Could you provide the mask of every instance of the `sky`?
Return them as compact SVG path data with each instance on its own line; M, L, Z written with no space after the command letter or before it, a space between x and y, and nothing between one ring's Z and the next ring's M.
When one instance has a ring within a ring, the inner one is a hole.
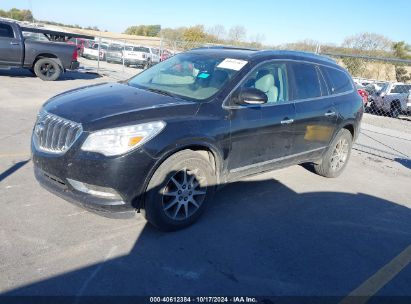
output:
M0 0L0 9L9 9L13 7L31 9L36 19L47 20L70 24L78 24L82 26L97 26L102 30L122 32L129 26L143 24L159 24L163 27L176 27L203 24L206 28L218 24L222 24L228 29L232 26L241 25L246 28L248 37L259 34L264 36L263 43L276 45L309 39L318 41L322 43L342 43L345 37L363 32L374 32L385 36L395 41L404 40L411 44L411 0L305 0L195 0L99 0Z

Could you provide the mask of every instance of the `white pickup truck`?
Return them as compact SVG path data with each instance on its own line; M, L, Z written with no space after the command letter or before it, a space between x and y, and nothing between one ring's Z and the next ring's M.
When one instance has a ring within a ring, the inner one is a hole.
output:
M91 45L85 46L83 52L82 57L89 59L97 60L98 58L101 60L105 60L106 54L106 53L108 46L105 44L101 44L100 47L100 52L99 49L99 45L98 43L94 43Z
M127 66L135 65L140 67L147 68L161 61L160 60L159 52L156 53L156 49L154 48L142 46L125 46L123 53L124 59L124 64Z

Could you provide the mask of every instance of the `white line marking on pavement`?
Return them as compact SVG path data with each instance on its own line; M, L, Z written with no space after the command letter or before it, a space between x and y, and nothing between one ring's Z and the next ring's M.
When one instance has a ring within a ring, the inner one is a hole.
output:
M107 261L111 258L114 252L117 248L117 247L115 244L110 250L103 261L104 262L100 262L99 264L84 283L77 294L77 297L78 297L82 296L86 289L87 289L88 285L94 278L98 273L104 266ZM80 298L77 298L77 299L75 303L77 303Z
M403 269L411 262L411 244L409 246L384 266L378 270L378 271L350 293L350 294L341 301L340 304L364 304L374 295L389 282Z

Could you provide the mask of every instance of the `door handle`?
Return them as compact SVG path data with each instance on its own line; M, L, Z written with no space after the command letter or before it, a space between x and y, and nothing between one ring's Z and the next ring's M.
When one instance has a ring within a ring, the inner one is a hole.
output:
M282 120L281 123L282 124L290 124L294 122L294 120L292 119L284 119L286 120Z
M324 115L327 117L334 116L337 114L334 112L326 112Z
M17 42L10 42L10 45L19 45L19 43Z

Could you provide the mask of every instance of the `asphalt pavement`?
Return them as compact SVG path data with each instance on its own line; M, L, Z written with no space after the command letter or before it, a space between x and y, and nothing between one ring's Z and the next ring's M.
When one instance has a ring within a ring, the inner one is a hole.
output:
M227 185L217 193L210 207L198 223L187 229L172 233L162 233L152 228L140 215L124 220L105 218L83 210L43 190L34 179L29 147L31 130L39 108L46 99L62 91L83 85L114 80L93 74L73 72L61 80L53 83L43 82L24 71L0 71L0 205L0 294L6 295L223 295L334 296L333 301L337 302L349 295L365 295L371 297L371 304L379 296L411 296L411 209L410 191L411 165L407 159L410 150L405 148L404 139L391 137L399 154L391 158L377 156L358 149L354 150L346 171L337 179L327 179L314 174L309 167L296 166L259 175ZM368 144L361 134L359 143ZM373 137L378 130L368 130Z

